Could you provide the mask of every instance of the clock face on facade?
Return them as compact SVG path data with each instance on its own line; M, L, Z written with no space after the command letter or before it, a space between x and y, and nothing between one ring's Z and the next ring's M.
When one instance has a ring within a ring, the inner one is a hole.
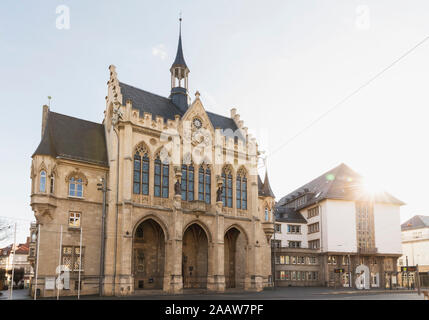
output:
M202 127L202 123L200 119L198 118L194 118L193 123L194 126L198 129L200 129Z

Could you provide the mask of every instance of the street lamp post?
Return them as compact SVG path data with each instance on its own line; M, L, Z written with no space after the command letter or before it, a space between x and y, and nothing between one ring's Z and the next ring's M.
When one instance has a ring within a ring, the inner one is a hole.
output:
M103 293L102 284L103 286L104 271L105 239L105 228L106 206L106 195L108 190L107 187L106 179L101 177L100 182L96 185L98 186L97 190L102 191L103 196L102 205L102 211L101 232L101 240L100 238L101 243L100 264L99 290L99 294L101 297Z

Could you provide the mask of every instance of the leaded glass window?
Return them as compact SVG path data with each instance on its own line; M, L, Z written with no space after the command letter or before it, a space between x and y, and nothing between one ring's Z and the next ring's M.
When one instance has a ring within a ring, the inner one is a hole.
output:
M194 167L191 165L182 165L182 171L181 190L182 200L187 201L193 201L194 199Z
M247 181L246 174L244 170L240 170L237 175L236 184L236 204L238 209L248 210L247 209Z
M223 187L223 192L222 196L223 206L227 207L232 208L232 184L233 184L232 180L232 176L231 172L228 168L224 168L223 173L222 171Z
M143 149L144 150L137 151L134 156L133 179L133 193L138 194L149 195L149 157L147 152Z
M199 170L198 181L198 197L199 201L204 201L209 204L210 202L211 204L211 172L209 168L205 169L201 166Z
M46 170L45 172L44 170L40 172L40 192L46 192Z
M154 188L154 192L156 197L159 197L168 198L169 194L169 165L164 163L161 161L159 156L158 156L155 161L155 167Z

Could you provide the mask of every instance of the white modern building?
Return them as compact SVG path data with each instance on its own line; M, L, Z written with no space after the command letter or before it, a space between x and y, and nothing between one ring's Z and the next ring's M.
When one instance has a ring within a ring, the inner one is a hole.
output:
M391 287L397 285L397 260L402 254L401 241L400 208L404 203L385 192L371 193L366 190L364 178L345 165L342 164L285 196L277 203L275 212L276 222L276 232L273 238L273 251L275 256L277 285L309 285L375 287Z
M416 215L401 225L402 235L402 251L403 255L398 259L398 271L401 267L412 266L418 266L419 273L422 286L429 286L429 216ZM407 273L402 274L404 283L407 282L408 285L415 282L415 272ZM408 274L409 279L406 278Z
M403 254L398 261L398 266L414 266L418 265L421 272L429 272L429 216L416 215L401 225L402 235L402 252Z

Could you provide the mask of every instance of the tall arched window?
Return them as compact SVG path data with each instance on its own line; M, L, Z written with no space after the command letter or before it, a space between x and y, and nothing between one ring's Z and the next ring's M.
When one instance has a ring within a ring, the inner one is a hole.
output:
M187 201L193 201L194 199L194 169L193 165L182 165L181 189L182 200Z
M199 170L198 187L198 197L199 201L204 201L209 204L211 203L211 171L207 166L206 170L202 165Z
M75 177L71 177L69 181L69 196L74 197L83 197L83 182L82 178Z
M55 183L55 178L53 174L50 177L50 193L52 194L54 193Z
M138 194L149 195L149 158L147 152L137 151L134 156L134 164L133 187L133 193Z
M229 168L225 167L223 170L222 174L223 184L223 192L222 196L223 206L226 207L232 208L232 174Z
M42 170L40 173L40 184L39 191L42 192L46 192L46 171Z
M169 194L169 165L165 163L162 162L159 155L158 155L155 161L155 170L154 185L154 189L155 197L157 197L168 198Z
M269 211L267 207L265 209L265 221L269 221Z
M248 210L247 209L247 183L246 172L243 170L239 170L237 174L236 185L236 204L238 209Z

